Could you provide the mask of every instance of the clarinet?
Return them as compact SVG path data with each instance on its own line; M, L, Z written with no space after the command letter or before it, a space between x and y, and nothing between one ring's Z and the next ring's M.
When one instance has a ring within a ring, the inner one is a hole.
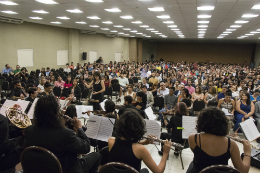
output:
M160 139L157 138L144 136L145 139L149 139L154 141L157 142L164 143L164 141ZM172 141L172 146L181 150L184 149L184 146L178 143L173 143Z
M229 138L237 142L242 143L243 143L243 139L232 137L234 136L227 135L227 138ZM250 147L256 149L256 150L260 150L260 148L255 145L254 145L250 143Z

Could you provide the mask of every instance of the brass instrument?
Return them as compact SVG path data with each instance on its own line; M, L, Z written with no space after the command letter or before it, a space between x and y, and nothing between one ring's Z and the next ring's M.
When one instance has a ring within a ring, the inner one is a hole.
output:
M157 142L164 143L164 141L160 139L157 138L144 136L143 138L152 140L153 141ZM184 146L178 143L173 143L172 141L172 146L176 148L181 150L184 149Z
M243 139L238 138L228 135L227 134L227 138L229 138L237 142L243 143ZM253 148L257 150L260 150L260 148L255 145L254 145L250 143L251 148Z
M23 128L22 129L26 128L31 125L31 121L27 115L22 112L21 107L21 106L16 104L12 107L14 108L10 108L6 106L2 105L2 106L7 108L6 113L5 111L7 118L8 116L8 118L13 124L19 128Z

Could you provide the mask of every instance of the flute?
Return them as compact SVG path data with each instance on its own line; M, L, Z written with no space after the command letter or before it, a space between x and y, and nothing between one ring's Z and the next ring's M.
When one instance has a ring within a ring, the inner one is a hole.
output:
M164 141L160 139L157 138L144 136L145 139L149 139L154 141L157 142L164 143ZM181 150L184 149L184 146L178 143L173 143L172 141L172 146Z
M227 137L237 142L243 143L243 139L232 137L234 136L227 135ZM256 149L256 150L260 150L260 148L255 145L254 145L250 143L250 147Z

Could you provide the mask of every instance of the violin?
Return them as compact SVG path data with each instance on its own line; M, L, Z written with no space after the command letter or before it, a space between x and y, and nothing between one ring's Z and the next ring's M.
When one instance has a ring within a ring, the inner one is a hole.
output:
M90 111L88 112L92 112L94 114L106 114L106 111L97 110L95 111ZM86 114L88 111L86 112L82 112L82 114Z
M133 101L132 104L132 106L136 106L140 103L137 101Z

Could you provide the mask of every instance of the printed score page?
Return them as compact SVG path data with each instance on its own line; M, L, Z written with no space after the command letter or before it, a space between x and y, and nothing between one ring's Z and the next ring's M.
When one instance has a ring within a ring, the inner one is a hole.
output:
M99 127L98 134L96 139L102 141L108 142L108 140L112 135L114 127L115 119L111 118L103 117L101 117L101 122Z
M99 116L91 115L90 116L87 122L87 128L86 132L85 132L88 138L97 139L99 129L101 122L101 118L103 117Z
M240 122L240 126L247 140L251 142L260 137L260 134L254 122L254 120L250 118L250 119L247 120L241 123Z
M160 139L161 131L161 123L155 120L149 120L145 119L144 121L146 122L146 127L147 133L143 136L153 135L157 138ZM156 142L154 143L158 145L160 143Z
M18 102L16 101L10 100L6 100L1 108L0 113L1 114L4 116L6 116L6 110L9 108L5 108L7 107L11 108ZM5 105L6 107L4 107Z
M195 121L197 121L197 117L186 116L182 116L182 128L185 128L182 131L182 138L184 139L188 139L188 138L191 134L195 134L197 133L196 126L197 122Z
M30 109L27 115L28 115L29 119L33 119L34 112L36 104L39 98L35 98L35 99L31 107L30 108Z

